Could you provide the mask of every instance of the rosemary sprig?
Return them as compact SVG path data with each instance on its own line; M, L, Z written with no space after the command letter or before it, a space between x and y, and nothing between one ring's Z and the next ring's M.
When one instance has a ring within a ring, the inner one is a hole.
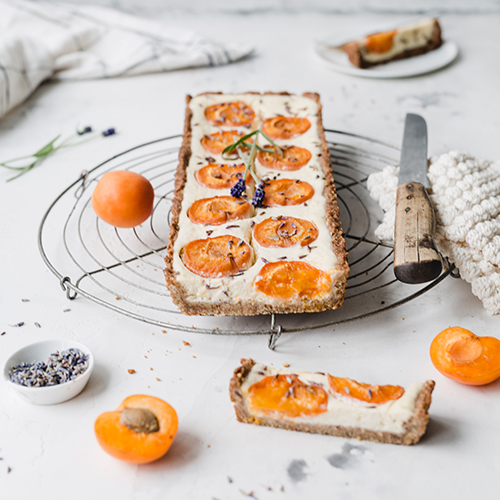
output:
M281 158L283 158L283 150L271 139L262 131L262 122L259 127L259 128L250 133L245 135L238 139L232 144L225 148L222 153L222 158L226 160L233 160L237 158L235 155L231 156L236 149L239 152L238 148L245 147L253 147L255 144L255 148L259 151L265 152L269 153L278 152ZM274 147L274 151L271 149L266 149L261 147L256 144L258 134L262 134L264 138L268 140L270 144ZM253 136L256 136L252 144L247 142L246 141Z
M0 163L0 166L12 170L20 172L13 177L9 178L6 182L9 182L23 175L45 160L49 156L61 149L81 144L94 139L99 135L94 135L88 139L75 141L78 137L92 132L92 128L87 126L63 140L56 146L56 142L60 139L61 135L58 136L32 155L25 156L17 158ZM106 137L115 134L115 128L110 128L98 134ZM28 163L19 165L15 163L28 159Z

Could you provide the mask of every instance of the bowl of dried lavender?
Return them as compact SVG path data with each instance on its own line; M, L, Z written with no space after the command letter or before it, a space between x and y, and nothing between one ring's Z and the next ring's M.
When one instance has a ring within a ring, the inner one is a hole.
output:
M70 340L49 340L31 344L15 352L7 361L4 368L4 377L10 386L22 399L33 404L44 405L58 404L77 396L85 388L94 367L94 357L91 351L84 345Z

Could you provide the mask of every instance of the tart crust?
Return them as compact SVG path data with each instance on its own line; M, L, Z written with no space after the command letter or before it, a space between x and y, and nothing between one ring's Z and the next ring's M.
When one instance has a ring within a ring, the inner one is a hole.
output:
M416 444L425 433L429 419L428 411L431 401L435 382L430 380L426 381L417 398L414 411L411 417L404 425L404 433L379 432L358 427L350 427L308 423L298 423L271 417L256 417L252 415L247 406L245 398L240 390L242 385L255 363L253 359L241 359L241 366L236 369L230 383L229 393L234 406L237 420L241 422L304 432L373 441L383 443L409 445Z
M319 162L325 181L323 195L325 199L325 211L324 216L329 233L330 232L332 249L338 260L335 272L337 278L328 296L316 299L310 299L299 302L295 301L269 304L248 299L236 302L228 298L228 301L210 303L199 301L188 300L186 291L176 278L176 274L173 265L174 247L179 231L179 223L186 180L186 170L190 162L192 133L191 124L192 113L189 104L192 99L190 95L186 95L186 111L183 140L179 153L179 162L175 177L175 184L171 209L171 220L169 242L165 259L166 267L164 271L168 289L175 305L186 315L239 316L237 315L281 314L311 312L318 312L337 308L343 305L346 282L349 271L345 241L342 234L337 198L331 166L328 146L326 142L322 120L322 109L319 94L306 92L301 95L314 100L318 106L317 124L319 141L321 145L321 155ZM261 95L293 95L286 92L266 92ZM198 95L214 94L221 95L223 92L207 92ZM246 92L246 94L260 94L257 92Z

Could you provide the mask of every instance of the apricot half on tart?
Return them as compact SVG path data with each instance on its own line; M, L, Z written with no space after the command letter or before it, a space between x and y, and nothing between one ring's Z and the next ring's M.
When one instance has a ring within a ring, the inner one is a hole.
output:
M254 384L250 387L248 392L249 402L252 407L263 413L277 413L287 417L298 417L316 415L327 411L328 396L325 390L320 387L303 383L296 375L281 375L269 376Z
M135 395L127 398L122 402L116 411L107 412L99 415L95 422L95 434L98 442L105 452L118 459L135 463L149 463L162 457L169 449L176 435L178 426L178 419L175 410L167 403L159 398L143 395Z
M314 223L306 220L285 216L274 217L268 218L256 225L254 229L254 238L262 247L276 247L285 248L299 244L302 246L308 245L317 239L318 235L318 230Z
M223 150L241 138L244 134L234 130L230 131L221 131L206 135L205 134L201 140L201 144L204 149L209 152L213 154L222 154ZM242 147L242 151L248 151L248 148ZM252 137L248 141L249 143L253 142Z
M264 167L282 171L293 171L298 170L308 163L312 157L312 155L308 149L295 146L286 146L281 148L282 152L282 156L279 151L270 152L260 151L257 156L258 160Z
M393 44L394 37L397 30L390 31L382 32L367 36L364 40L364 44L366 49L370 52L376 54L383 54L387 52L392 48Z
M309 298L311 299L328 291L330 287L330 278L327 272L322 271L307 263L296 261L281 261L277 262L271 262L264 265L253 282L256 289L268 296L279 299L298 299Z
M238 174L244 175L243 174L246 168L244 164L236 165L232 166L224 164L210 164L199 169L196 173L196 178L198 183L210 189L230 189L239 181ZM247 186L251 182L252 178L249 172L246 179Z
M251 266L252 254L250 247L242 240L234 236L224 235L218 237L196 240L189 243L185 246L181 257L184 264L188 270L194 273L205 278L214 278L232 276L246 270Z
M246 126L251 124L255 118L255 113L251 107L242 102L239 101L235 102L228 102L215 104L205 109L205 118L211 123L217 126Z
M188 210L187 214L190 220L195 224L216 225L220 225L230 221L248 217L251 210L251 205L247 202L243 200L234 198L230 196L217 196L215 197L207 198L196 200Z
M404 394L404 390L401 386L383 385L372 385L358 382L352 379L336 377L328 374L329 387L331 394L335 397L339 396L344 397L351 398L376 405L382 404L399 399Z
M264 189L265 193L262 204L269 207L295 205L301 204L309 200L314 194L314 189L308 182L292 179L279 179L275 180L271 180L266 182Z
M494 337L480 337L462 327L450 327L438 334L431 344L430 351L431 360L438 371L445 376L460 383L471 385L483 385L495 381L500 375L500 340Z
M291 117L278 116L276 117L270 118L263 121L262 131L269 137L272 139L290 139L306 132L310 128L311 124L307 118Z

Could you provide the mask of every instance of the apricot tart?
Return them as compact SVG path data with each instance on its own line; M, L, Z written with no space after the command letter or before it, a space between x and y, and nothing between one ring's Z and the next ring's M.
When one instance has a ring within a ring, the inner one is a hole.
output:
M360 39L345 43L342 47L347 54L351 63L359 68L363 69L397 60L418 56L439 48L442 44L440 24L437 19L430 18L402 26L392 30L370 34Z
M428 412L435 383L429 380L424 383L412 383L406 390L399 386L365 384L319 372L294 372L257 363L250 359L241 359L241 366L236 369L230 383L230 397L234 404L237 421L299 431L375 441L385 443L410 445L418 442L426 430L429 417Z
M236 95L207 93L192 98L188 95L184 136L180 153L171 212L170 240L167 250L165 276L172 300L183 313L190 315L244 315L315 312L339 308L343 302L348 271L347 259L328 150L321 118L321 103L317 94L307 93L302 95L245 93ZM236 150L223 151L249 133Z

